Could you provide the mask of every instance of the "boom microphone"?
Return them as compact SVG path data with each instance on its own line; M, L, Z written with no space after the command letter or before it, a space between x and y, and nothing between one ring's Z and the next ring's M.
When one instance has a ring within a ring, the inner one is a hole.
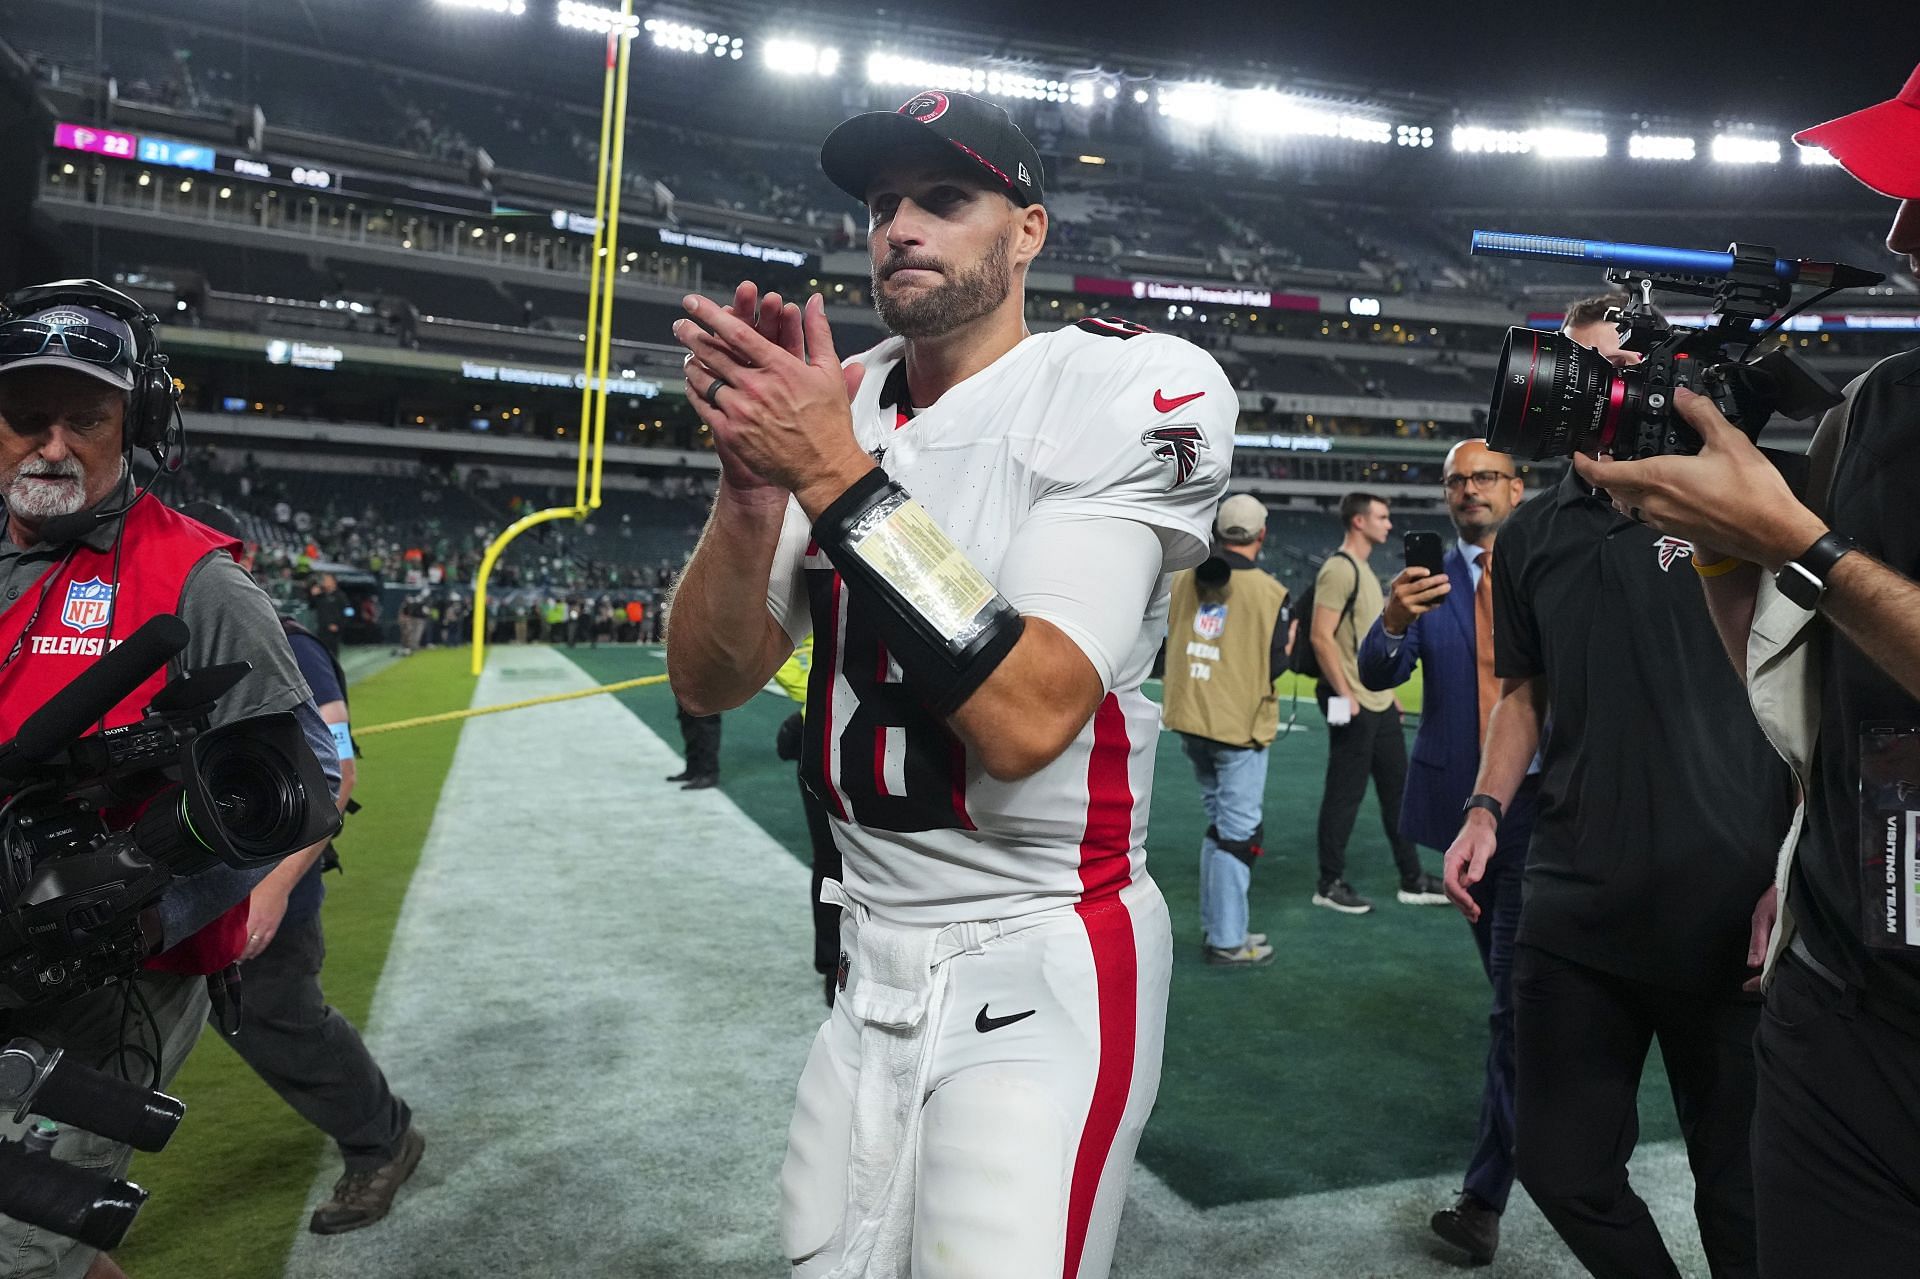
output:
M82 735L186 647L190 633L184 621L172 614L159 614L148 620L122 643L107 652L23 721L13 741L0 748L0 783L16 781L22 770L47 761Z
M1520 233L1474 230L1470 252L1475 255L1580 262L1664 272L1725 277L1735 269L1733 253ZM1782 281L1819 287L1848 288L1871 286L1885 281L1885 274L1837 262L1776 258L1773 264L1774 275Z

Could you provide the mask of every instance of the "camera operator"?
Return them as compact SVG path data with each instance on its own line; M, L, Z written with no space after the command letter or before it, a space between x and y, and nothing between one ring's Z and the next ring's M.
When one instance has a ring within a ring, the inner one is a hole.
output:
M154 344L153 318L129 297L91 281L67 281L14 294L0 313L0 495L6 503L0 574L0 742L12 737L29 714L84 672L95 657L155 615L175 612L192 631L179 670L245 660L252 670L216 705L214 723L292 710L333 786L339 779L332 737L318 716L268 598L234 560L237 543L173 511L135 484L130 461L136 447L153 450L157 460L180 455L173 382ZM211 990L225 995L225 974L247 943L247 894L264 874L219 867L174 883L148 917L159 953L136 978L70 1000L0 1017L0 1030L66 1049L76 1060L161 1089L173 1078L207 1020ZM122 1273L106 1255L37 1227L0 1217L0 1275L108 1279ZM130 1159L130 1148L76 1129L66 1129L52 1152L61 1160L121 1177ZM158 673L102 719L104 727L136 722L165 677ZM19 1125L0 1124L0 1136L17 1136Z
M345 1166L330 1198L316 1207L308 1227L315 1234L337 1234L373 1225L389 1214L395 1195L416 1169L425 1147L405 1100L397 1098L355 1026L327 1002L319 979L326 948L320 913L325 895L322 873L341 864L324 841L282 860L251 892L248 943L243 955L240 1028L227 1042L267 1084L304 1118L334 1140ZM345 814L357 776L356 755L351 733L345 673L320 637L283 615L280 622L321 717L334 735L342 773L336 805ZM205 500L185 506L184 513L236 541L244 538L238 521L226 508ZM254 547L245 545L239 562L251 572Z
M1772 856L1791 820L1791 778L1746 711L1687 566L1692 547L1618 516L1571 471L1558 486L1521 505L1503 527L1492 568L1495 665L1503 690L1490 718L1477 779L1444 869L1449 894L1465 911L1497 848L1499 822L1515 801L1536 751L1541 755L1538 808L1528 852L1512 979L1515 1008L1515 1165L1518 1178L1578 1259L1596 1276L1678 1276L1657 1226L1629 1181L1626 1166L1637 1136L1638 1088L1650 1044L1658 1040L1696 1183L1695 1214L1714 1276L1754 1274L1755 1230L1748 1132L1753 1106L1753 1035L1759 1008L1741 988L1768 900Z
M1748 439L1700 396L1680 395L1677 408L1704 440L1700 454L1622 463L1576 457L1579 472L1656 529L1693 541L1709 609L1763 725L1802 783L1805 805L1778 868L1779 904L1758 1041L1754 1165L1762 1273L1771 1276L1912 1274L1920 1249L1920 953L1913 940L1913 799L1920 786L1912 748L1920 721L1920 472L1920 349L1885 359L1849 387L1847 403L1829 413L1813 441L1809 479L1799 497ZM1901 202L1886 243L1920 275L1920 69L1897 98L1810 129L1795 141L1823 147L1862 183Z

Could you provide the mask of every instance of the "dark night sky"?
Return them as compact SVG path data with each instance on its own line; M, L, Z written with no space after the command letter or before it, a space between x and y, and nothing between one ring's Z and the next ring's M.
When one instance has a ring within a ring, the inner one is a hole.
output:
M1004 36L1084 40L1091 31L1111 46L1194 60L1231 81L1233 61L1255 58L1317 77L1422 92L1464 103L1563 100L1567 105L1800 126L1894 95L1920 59L1920 4L1913 0L1803 0L1799 3L1669 0L1665 3L1450 3L1446 0L1197 0L1150 4L1118 0L962 0L947 6L895 8L889 16L973 27ZM871 4L823 0L816 6L851 18L875 12Z

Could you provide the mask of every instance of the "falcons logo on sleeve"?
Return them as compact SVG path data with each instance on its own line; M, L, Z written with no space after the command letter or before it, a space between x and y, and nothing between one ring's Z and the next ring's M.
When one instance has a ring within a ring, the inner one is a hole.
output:
M1198 427L1190 424L1178 424L1154 428L1143 433L1142 442L1158 460L1172 462L1174 466L1174 479L1169 488L1176 488L1190 478L1197 466L1199 452L1207 448L1207 442Z

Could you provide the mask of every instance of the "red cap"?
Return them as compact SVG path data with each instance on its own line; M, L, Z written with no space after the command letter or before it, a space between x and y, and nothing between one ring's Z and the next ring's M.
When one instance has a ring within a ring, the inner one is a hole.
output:
M1817 125L1794 135L1795 143L1824 148L1854 177L1877 192L1898 199L1920 199L1920 67L1916 69L1896 98Z

